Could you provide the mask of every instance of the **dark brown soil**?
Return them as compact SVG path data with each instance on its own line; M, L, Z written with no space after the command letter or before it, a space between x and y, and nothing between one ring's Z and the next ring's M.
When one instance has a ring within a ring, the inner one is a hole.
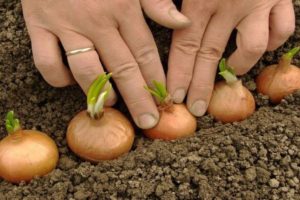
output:
M277 62L278 55L296 45L300 45L300 2L295 2L297 17L297 29L295 34L284 46L274 53L267 53L264 57L250 73L243 78L245 84L254 92L258 105L257 113L244 122L223 125L215 122L208 116L201 117L198 123L200 130L195 137L174 142L151 141L138 134L132 151L119 159L94 165L82 161L72 154L66 145L65 132L68 123L74 114L85 107L85 97L78 87L74 86L64 89L55 89L45 83L33 65L30 44L22 17L20 3L16 0L0 0L0 119L4 118L6 112L11 109L15 110L26 128L34 128L48 133L56 142L59 147L60 155L59 165L52 173L45 177L36 179L27 184L22 183L16 186L0 179L0 200L71 199L81 200L88 199L162 199L166 200L181 199L243 199L247 200L262 199L300 199L300 92L290 96L279 105L275 106L270 104L267 97L256 94L253 79L264 65ZM170 31L162 28L153 23L149 22L157 40L163 61L167 62L168 45L170 41ZM0 138L5 137L4 121L0 120ZM294 62L300 66L300 56Z

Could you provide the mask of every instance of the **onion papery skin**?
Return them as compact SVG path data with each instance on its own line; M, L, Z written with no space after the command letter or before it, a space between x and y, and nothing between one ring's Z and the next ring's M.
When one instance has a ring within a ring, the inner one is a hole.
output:
M116 110L112 108L105 108L102 117L99 119L93 119L88 115L87 111L83 111L77 114L71 121L68 128L67 133L67 141L68 145L73 152L83 159L92 162L98 162L104 160L111 160L116 158L130 151L132 147L134 139L134 130L131 124L128 120L123 114Z
M288 95L300 89L300 69L297 67L293 65L287 66L281 67L283 68L278 67L278 65L272 65L263 69L262 71L256 79L257 89L258 92L268 96L273 103L280 103L281 100Z
M237 81L233 83L229 84L224 81L216 82L208 108L208 113L214 117L218 121L225 123L233 122L237 121L241 121L247 118L254 113L255 109L255 101L253 96L249 90L242 85L241 81Z
M157 125L153 128L144 130L144 134L148 137L152 139L172 140L193 136L195 133L197 126L196 118L188 111L185 105L181 104L173 104L167 109L162 109L160 113L160 119Z
M22 181L29 181L36 176L42 176L47 174L53 170L56 166L58 161L59 155L57 147L55 143L49 136L44 133L38 131L32 130L20 130L9 135L3 139L0 143L0 176L6 180L13 183L18 183Z

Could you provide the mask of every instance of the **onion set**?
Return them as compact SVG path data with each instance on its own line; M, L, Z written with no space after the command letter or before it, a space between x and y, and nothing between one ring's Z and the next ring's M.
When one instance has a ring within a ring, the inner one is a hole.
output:
M108 82L112 74L102 74L94 81L89 89L87 97L87 110L79 112L71 121L68 127L66 136L68 145L74 153L83 159L93 162L98 162L102 160L109 160L114 159L130 151L134 140L134 130L128 119L119 111L113 108L105 108L104 104L108 96L111 86ZM105 84L109 84L107 88L105 90Z
M300 88L300 69L296 66L291 64L293 57L300 51L300 47L296 47L291 50L282 56L278 64L268 66L262 70L262 71L259 75L256 80L257 88L258 92L267 95L273 103L278 103L286 96L292 93Z
M53 170L56 167L59 156L58 150L56 144L49 136L44 133L38 131L32 130L22 130L20 124L19 120L14 117L14 111L9 111L6 117L6 127L8 134L5 138L1 140L0 145L0 176L9 182L18 183L22 181L29 181L37 176L42 176L47 174Z
M144 134L148 137L152 139L174 140L194 135L196 128L196 118L189 112L184 104L174 104L166 88L163 84L153 80L153 88L145 87L150 93L156 97L159 102L160 119L157 125L153 128L144 130Z
M222 59L219 65L220 72L219 73L225 80L217 82L214 87L214 88L208 109L208 113L213 116L217 120L226 123L231 122L240 121L245 119L254 113L255 109L255 101L253 96L247 88L243 86L241 81L236 76L232 68L226 65L226 60Z

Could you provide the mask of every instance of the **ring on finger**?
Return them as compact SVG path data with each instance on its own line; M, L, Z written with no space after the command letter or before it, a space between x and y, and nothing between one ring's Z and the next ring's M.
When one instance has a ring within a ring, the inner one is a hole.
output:
M70 56L75 55L82 53L83 53L95 50L95 47L93 46L91 47L81 48L68 51L66 51L66 56Z

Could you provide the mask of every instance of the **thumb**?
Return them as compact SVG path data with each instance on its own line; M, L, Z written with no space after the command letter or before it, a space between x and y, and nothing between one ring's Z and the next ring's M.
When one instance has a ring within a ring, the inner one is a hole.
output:
M176 29L184 28L190 25L191 21L185 16L178 11L172 1L173 0L140 0L142 8L143 8L145 12L151 19L160 24L164 26L169 28Z

